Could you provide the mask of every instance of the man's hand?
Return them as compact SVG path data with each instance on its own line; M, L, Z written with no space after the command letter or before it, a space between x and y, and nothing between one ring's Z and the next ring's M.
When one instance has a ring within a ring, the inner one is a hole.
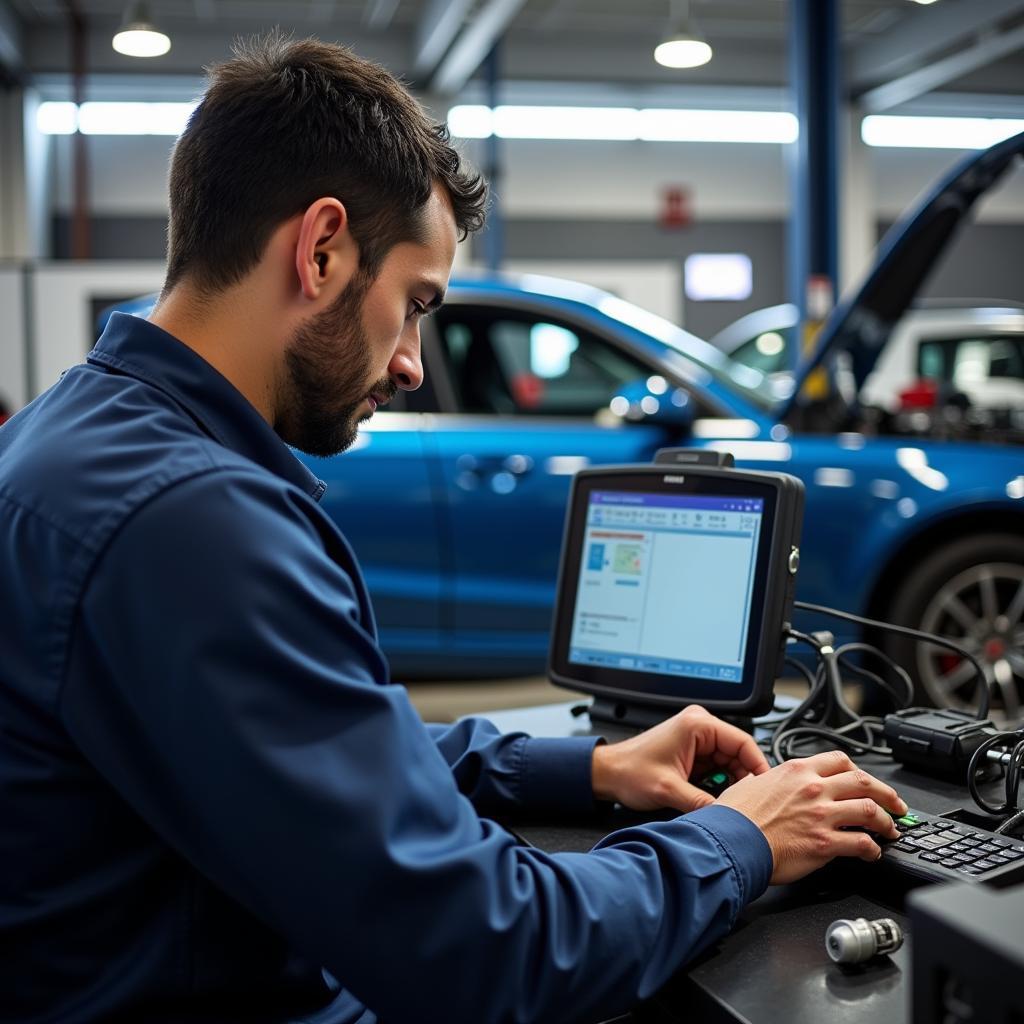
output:
M690 706L675 716L630 739L614 744L596 746L593 757L593 787L597 799L616 801L635 810L672 809L690 811L714 803L714 797L687 781L695 774L720 769L735 780L769 772L768 762L750 735L716 718L699 706Z
M845 753L835 750L805 758L788 761L757 777L740 780L721 795L717 802L741 812L761 829L769 843L774 861L772 884L795 881L838 856L850 856L870 861L879 859L882 851L870 835L859 831L840 831L842 825L860 827L893 840L899 835L886 810L902 815L908 808L893 789L857 767Z

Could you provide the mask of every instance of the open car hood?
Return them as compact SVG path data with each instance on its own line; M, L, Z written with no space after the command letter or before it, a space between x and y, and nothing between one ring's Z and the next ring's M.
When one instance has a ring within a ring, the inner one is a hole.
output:
M892 329L916 297L928 275L966 220L974 202L994 185L1024 152L1024 131L981 152L967 157L925 194L924 198L892 227L879 244L877 260L861 285L847 298L841 300L823 326L813 354L798 366L792 396L780 409L783 416L801 401L801 389L807 377L830 354L844 350L850 355L852 372L858 391L870 373Z

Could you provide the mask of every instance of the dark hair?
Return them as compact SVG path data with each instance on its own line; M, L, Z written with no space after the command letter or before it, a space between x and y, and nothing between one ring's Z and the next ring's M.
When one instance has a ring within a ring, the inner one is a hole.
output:
M463 170L445 125L434 123L392 73L341 46L310 39L295 41L278 32L235 44L232 59L208 69L209 87L175 146L169 177L170 210L166 291L186 276L205 293L217 292L241 280L259 261L274 229L319 198L333 195L345 205L351 232L359 248L361 269L374 278L393 245L419 239L420 215L436 183L448 193L461 237L483 225L487 188L480 176Z

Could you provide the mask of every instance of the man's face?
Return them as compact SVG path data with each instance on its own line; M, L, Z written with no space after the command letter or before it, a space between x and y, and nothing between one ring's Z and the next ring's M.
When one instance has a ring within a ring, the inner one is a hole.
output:
M355 441L359 422L369 419L377 407L393 399L398 389L413 390L423 382L419 333L421 316L437 307L443 298L455 253L456 229L448 199L436 189L422 211L423 241L398 243L387 255L375 279L358 271L331 306L298 327L285 352L286 376L275 428L284 441L311 455L330 456L345 450Z

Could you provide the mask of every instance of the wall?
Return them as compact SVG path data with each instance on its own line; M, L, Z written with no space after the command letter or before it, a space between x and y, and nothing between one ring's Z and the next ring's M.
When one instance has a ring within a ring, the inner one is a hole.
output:
M22 268L13 266L0 266L0 400L11 410L19 408L28 399L28 382L27 351L23 297L24 277Z
M511 264L524 260L571 260L584 252L590 260L606 260L620 265L629 261L659 260L676 268L675 295L659 301L659 309L677 308L677 316L670 317L701 337L708 337L743 314L785 300L784 224L779 221L700 221L685 229L666 230L648 220L604 220L532 219L512 219L505 226L507 255ZM694 252L738 252L750 255L753 266L753 291L749 300L730 302L703 302L683 301L682 272L684 257Z
M56 381L63 370L82 361L95 340L95 307L160 289L165 268L160 260L134 263L48 263L39 265L31 273L30 289L33 318L34 351L32 393L39 393Z
M615 143L514 140L500 144L506 173L496 187L507 217L535 219L657 220L664 186L684 185L691 189L697 221L786 219L790 206L784 147L775 145L621 142ZM93 136L89 138L92 211L99 215L166 215L166 168L174 140L168 137ZM867 162L868 198L876 219L894 219L933 181L965 157L963 152L950 150L864 149ZM998 196L986 203L981 218L995 222L1024 223L1024 174L1018 172ZM52 138L53 205L59 213L71 211L70 136ZM480 167L485 152L480 142L467 142L461 148Z

